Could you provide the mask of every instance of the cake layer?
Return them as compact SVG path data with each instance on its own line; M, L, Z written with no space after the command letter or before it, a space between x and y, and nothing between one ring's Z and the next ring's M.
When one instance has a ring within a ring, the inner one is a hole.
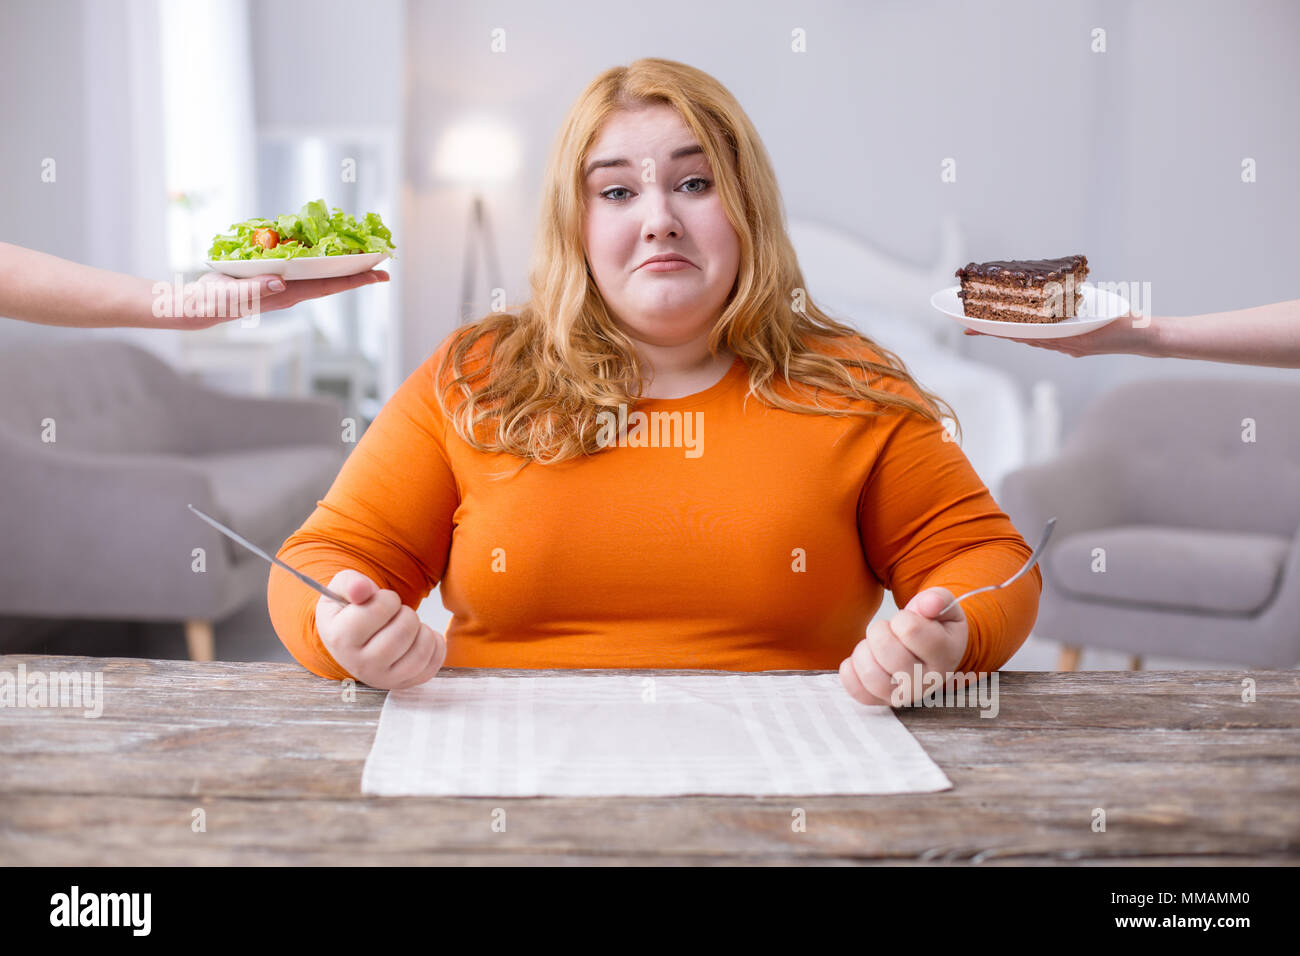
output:
M1042 303L1031 304L1016 302L993 298L974 298L966 300L963 304L964 311L969 315L972 307L996 309L1033 318L1026 320L1052 320L1069 317L1073 312L1068 303L1058 303L1054 300L1049 300Z
M963 282L960 294L961 298L986 297L994 297L1012 301L1037 303L1049 298L1057 289L1051 284L1056 282L1061 290L1067 292L1073 286L1077 295L1082 278L1082 273L1072 273L1061 279L1055 279L1040 286L1020 286L1008 284L969 280Z
M967 317L1007 322L1030 323L1055 323L1073 317L1073 312L1069 315L1061 315L1043 314L1037 311L1020 309L1015 310L999 303L983 301L969 301L963 304L963 312Z

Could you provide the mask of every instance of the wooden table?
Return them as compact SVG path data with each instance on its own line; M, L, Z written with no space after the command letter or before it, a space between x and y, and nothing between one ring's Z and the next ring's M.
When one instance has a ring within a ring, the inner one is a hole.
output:
M949 792L884 796L624 798L394 798L361 796L360 779L386 692L358 686L354 702L344 702L340 684L315 677L296 665L0 655L0 672L102 671L103 716L89 720L78 709L0 708L0 865L641 863L662 864L918 863L1297 864L1300 853L1300 671L1001 673L998 716L981 719L978 708L898 709L899 717L955 785ZM437 679L555 674L564 672L446 670ZM791 829L793 808L806 810L806 833ZM1255 680L1256 702L1241 701L1245 677ZM493 830L493 810L506 808L506 832ZM1093 832L1094 808L1105 809L1105 832ZM205 810L206 832L191 830L196 808Z

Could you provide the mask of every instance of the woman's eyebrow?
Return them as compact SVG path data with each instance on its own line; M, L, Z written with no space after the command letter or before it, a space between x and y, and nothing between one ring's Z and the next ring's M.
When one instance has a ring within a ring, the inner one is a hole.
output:
M627 159L622 158L618 159L607 159L595 160L589 164L583 178L587 178L597 169L607 167L629 167L633 164ZM673 151L670 155L670 160L676 160L687 156L704 153L703 149L698 143L687 146L681 147Z

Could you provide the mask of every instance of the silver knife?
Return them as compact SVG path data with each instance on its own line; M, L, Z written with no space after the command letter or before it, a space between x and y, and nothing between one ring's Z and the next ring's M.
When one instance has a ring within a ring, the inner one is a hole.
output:
M281 560L268 554L249 541L190 504L186 506L202 519L229 537L269 562L289 572L320 594L345 606L353 603L325 587L315 580L290 566Z

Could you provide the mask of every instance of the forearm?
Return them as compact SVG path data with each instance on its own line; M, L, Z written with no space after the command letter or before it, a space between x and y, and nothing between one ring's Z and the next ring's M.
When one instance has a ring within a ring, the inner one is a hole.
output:
M153 316L153 281L95 268L6 243L0 243L0 315L46 325L88 328L121 327L161 328L169 321Z
M1152 323L1156 333L1154 354L1159 356L1286 368L1300 368L1300 300L1292 300L1246 309L1182 317L1156 317Z
M294 577L277 566L272 566L268 580L267 599L268 613L274 630L284 646L299 663L315 675L332 680L342 680L352 676L335 661L324 645L315 624L315 611L319 596ZM327 585L333 575L314 573L301 565L306 564L293 553L287 542L279 554L288 556L280 558Z

